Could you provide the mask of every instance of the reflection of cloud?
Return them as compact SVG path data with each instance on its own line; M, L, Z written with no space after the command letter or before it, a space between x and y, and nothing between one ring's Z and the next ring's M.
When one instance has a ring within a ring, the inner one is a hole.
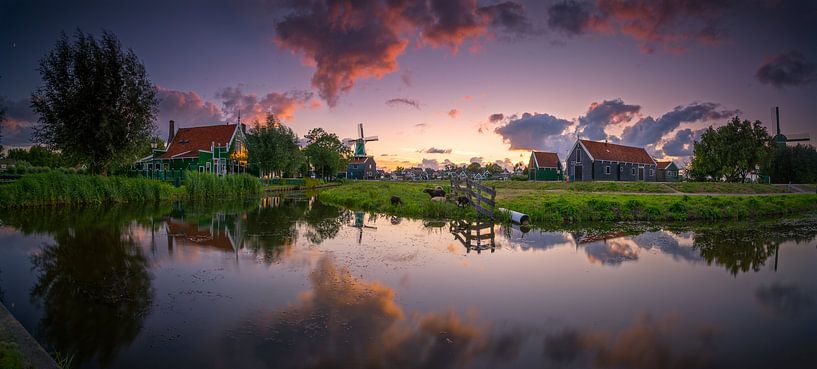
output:
M602 265L606 265L617 266L626 261L634 261L638 260L638 255L640 248L636 242L628 238L618 238L609 240L595 242L586 245L585 250L588 260L592 263L598 263Z
M598 332L567 329L545 337L544 355L547 359L564 364L583 358L589 358L593 364L586 367L605 368L628 368L632 369L647 368L665 369L670 368L693 368L706 367L708 363L708 354L711 350L712 327L702 327L696 330L684 329L676 317L669 315L658 321L647 314L641 314L634 323L614 335L610 332ZM692 336L693 347L678 348L672 341L680 336Z
M654 248L665 254L669 255L676 261L683 260L691 262L698 262L702 260L699 252L692 247L693 240L691 234L683 235L678 235L663 231L657 232L645 232L631 238L640 248L650 250ZM682 241L685 246L680 245Z
M569 233L563 232L545 232L534 230L524 233L516 226L509 227L503 226L502 232L508 236L509 245L514 248L518 247L524 250L537 251L544 251L558 247L575 247L575 243Z
M353 367L416 368L449 368L468 367L477 356L493 360L515 358L523 339L505 334L490 335L486 328L478 326L469 319L463 319L454 311L437 314L406 314L396 302L394 289L376 282L367 282L354 278L347 269L337 267L331 258L323 257L310 275L312 290L302 295L297 303L270 314L246 327L239 329L238 337L231 337L229 350L250 350L246 355L230 355L245 360L259 360L263 363L281 368ZM244 363L232 363L236 367L242 367Z
M812 297L800 290L800 288L794 285L787 285L776 282L768 286L760 285L755 292L755 298L764 310L773 314L791 319L799 317L801 313L813 307L814 303Z

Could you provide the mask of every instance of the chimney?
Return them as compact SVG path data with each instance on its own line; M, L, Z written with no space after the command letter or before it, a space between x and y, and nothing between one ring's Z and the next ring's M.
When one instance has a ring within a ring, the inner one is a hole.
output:
M174 120L170 120L169 123L169 130L167 143L168 147L173 139L175 131L175 124Z

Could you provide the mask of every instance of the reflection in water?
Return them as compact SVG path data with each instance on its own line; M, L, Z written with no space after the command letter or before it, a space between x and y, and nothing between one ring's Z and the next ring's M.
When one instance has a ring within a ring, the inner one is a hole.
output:
M791 319L799 318L802 314L813 307L814 303L812 297L795 285L788 285L775 282L769 286L763 285L759 286L755 291L755 298L764 310L775 315Z
M60 352L74 356L79 361L86 361L96 357L101 366L106 366L114 359L120 347L128 345L140 332L143 320L149 310L153 296L147 260L128 232L119 227L90 225L61 231L54 234L54 244L45 245L40 252L32 256L32 262L38 274L37 282L31 291L31 299L39 299L44 309L40 327L50 343Z
M473 222L462 220L451 221L449 231L453 234L455 239L459 241L466 249L468 254L474 249L477 253L481 253L481 251L490 249L492 253L495 252L496 247L495 234L494 230L495 226L493 222L480 219Z
M395 291L388 286L375 282L367 282L353 277L348 269L337 266L330 257L322 257L309 277L312 289L302 294L298 303L268 314L231 333L227 340L231 357L256 359L266 366L281 368L456 368L467 367L477 357L507 360L514 359L522 340L516 335L488 335L487 328L476 325L472 319L463 318L453 311L435 314L408 314L395 301ZM249 363L238 362L235 367L249 366Z

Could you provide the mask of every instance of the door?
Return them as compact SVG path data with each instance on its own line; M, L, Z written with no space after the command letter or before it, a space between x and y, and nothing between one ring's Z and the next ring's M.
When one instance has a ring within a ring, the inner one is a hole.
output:
M577 181L581 181L583 180L583 176L582 169L583 171L583 166L579 165L577 166L575 166L575 180Z
M639 181L643 181L644 179L644 169L643 167L639 167L638 172L638 177Z

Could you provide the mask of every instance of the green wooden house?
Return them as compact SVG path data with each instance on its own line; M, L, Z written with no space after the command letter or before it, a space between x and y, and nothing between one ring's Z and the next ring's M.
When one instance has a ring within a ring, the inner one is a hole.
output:
M134 167L141 174L152 178L171 179L182 177L184 172L189 170L220 175L239 173L245 173L247 166L247 156L244 126L240 124L227 124L182 128L174 132L174 122L170 120L169 129L169 139L166 147L162 148L155 147L151 155L141 159L135 163Z
M563 180L563 172L561 162L557 154L556 153L548 152L532 151L528 167L529 175L529 180L544 181L558 181Z
M657 167L657 181L662 182L675 182L679 180L679 168L671 161L656 161Z

